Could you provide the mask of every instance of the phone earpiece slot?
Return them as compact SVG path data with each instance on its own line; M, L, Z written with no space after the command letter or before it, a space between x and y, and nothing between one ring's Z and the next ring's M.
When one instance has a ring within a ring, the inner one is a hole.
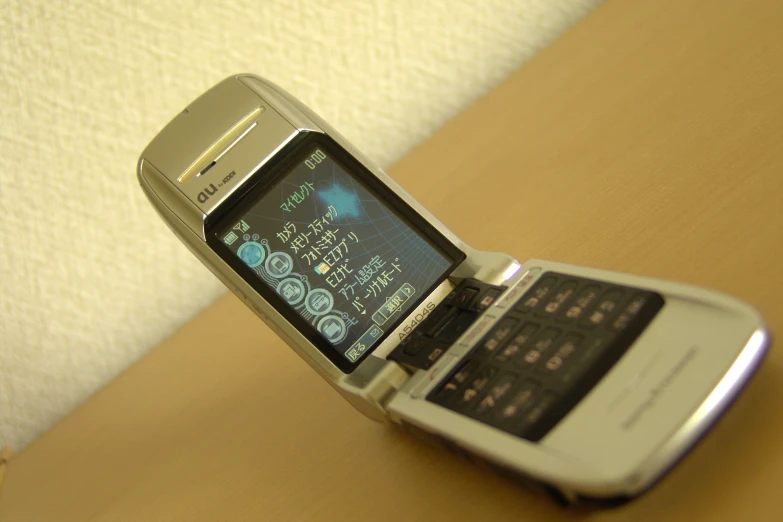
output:
M212 161L203 169L197 174L197 177L205 174L217 163L214 161Z

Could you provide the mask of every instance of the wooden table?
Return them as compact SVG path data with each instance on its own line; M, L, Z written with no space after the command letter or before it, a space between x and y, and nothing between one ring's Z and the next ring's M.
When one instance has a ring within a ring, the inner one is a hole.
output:
M725 291L758 306L775 332L783 329L783 42L783 1L610 0L593 14L394 167L392 175L451 228L475 247L507 251L522 260L533 256L684 281ZM621 509L588 513L561 510L547 500L456 457L358 415L232 296L225 296L11 461L0 500L0 521L80 521L485 520L544 521L569 519L656 521L783 520L783 358L776 346L743 396L706 439L654 491Z

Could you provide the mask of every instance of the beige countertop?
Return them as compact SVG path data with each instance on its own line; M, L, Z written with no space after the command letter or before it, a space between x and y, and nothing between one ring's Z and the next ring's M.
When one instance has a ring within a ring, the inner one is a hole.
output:
M610 0L396 165L390 174L456 233L477 248L506 251L521 260L536 257L677 280L718 289L748 301L762 312L774 334L783 328L783 72L783 3L778 1ZM331 520L567 520L783 520L783 419L783 357L775 345L750 386L707 438L650 493L623 508L589 513L568 511L492 473L358 414L232 296L225 296L9 462L0 500L0 521Z

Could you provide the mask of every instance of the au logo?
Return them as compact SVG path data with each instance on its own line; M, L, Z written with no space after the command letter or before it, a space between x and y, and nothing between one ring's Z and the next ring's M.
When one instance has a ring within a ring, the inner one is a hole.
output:
M218 191L214 184L211 184L198 194L197 199L200 203L204 203L213 195Z

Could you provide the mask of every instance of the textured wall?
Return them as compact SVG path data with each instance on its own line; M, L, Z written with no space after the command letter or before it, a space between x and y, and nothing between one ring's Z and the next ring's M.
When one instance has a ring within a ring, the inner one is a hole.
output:
M443 0L436 2L417 0L285 0L216 2L179 0L162 1L0 1L0 315L0 445L24 446L222 293L224 288L183 248L158 219L137 186L134 169L137 156L154 133L195 96L230 73L246 71L262 74L296 94L382 165L388 165L486 91L597 4L601 0Z

